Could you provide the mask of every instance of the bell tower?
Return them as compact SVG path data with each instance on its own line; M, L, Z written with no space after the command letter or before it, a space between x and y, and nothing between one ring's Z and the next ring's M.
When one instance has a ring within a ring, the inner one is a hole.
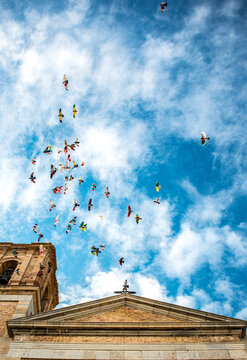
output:
M15 313L19 316L23 316L41 312L53 309L58 303L58 286L56 278L56 268L57 270L55 247L50 243L15 244L8 242L0 243L0 311L2 306L6 307L9 301L12 306L16 305Z

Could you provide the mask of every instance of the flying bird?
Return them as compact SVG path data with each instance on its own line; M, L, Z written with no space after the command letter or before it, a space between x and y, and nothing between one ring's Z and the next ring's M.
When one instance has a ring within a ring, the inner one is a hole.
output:
M34 172L32 172L29 178L33 183L37 183L35 181L36 177L34 176Z
M75 198L74 203L73 211L75 211L76 207L79 207L80 206L76 199Z
M140 218L138 214L137 213L135 218L136 220L137 225L141 219L142 220L142 218Z
M79 229L80 227L81 231L86 231L87 227L87 224L86 224L83 222L81 223Z
M92 205L93 207L92 200L93 199L90 199L88 205L88 209L90 212Z
M107 186L106 189L105 193L107 198L109 198L109 195L110 193Z
M54 175L57 171L58 170L55 166L51 164L50 177L52 179Z
M206 140L210 140L210 138L208 137L206 137L206 133L204 132L202 132L201 135L201 143L203 147L206 143Z
M100 215L99 217L102 221L103 219L103 215Z
M127 214L128 218L131 214L131 212L134 212L130 209L132 208L128 205L128 216Z
M65 88L68 92L68 81L66 77L66 74L64 74L64 79L63 83L65 87Z
M105 243L102 243L100 246L101 250L104 251L105 247Z
M85 166L86 163L83 161L81 163L82 168L84 166Z
M92 185L92 190L93 192L96 188L96 186L94 182Z
M74 162L76 161L73 161L73 165L72 169L79 167L77 166L79 165Z
M67 154L67 153L69 149L69 148L66 138L64 144L65 144L64 147L64 153Z
M75 139L74 143L78 148L80 143L78 140L78 139L79 138Z
M67 193L68 187L67 183L65 183L64 191L64 195Z
M76 220L77 216L76 216L71 220L70 220L68 225L67 226L66 232L68 235L68 232L72 229L71 224L76 225Z
M33 229L34 233L37 233L37 225L39 224L35 224L32 229Z
M78 112L76 108L76 106L74 103L73 108L73 117L75 118Z
M59 114L58 115L60 123L62 123L62 118L65 116L62 114L62 110L60 107L59 112Z
M38 241L39 242L42 237L43 239L43 236L40 231L39 229L38 234L39 232Z
M71 174L70 176L66 175L68 176L64 176L66 177L64 178L66 182L70 181L74 179L73 175Z
M79 183L79 187L82 183L83 182L85 181L80 177L78 181Z
M167 3L163 1L162 2L160 5L162 14L163 12L164 14L165 7L167 7Z
M123 257L119 259L119 260L120 265L121 267L124 262L124 257Z
M62 173L63 170L67 170L70 171L71 167L69 165L69 161L67 158L66 164L64 167L61 161L59 163L59 167L60 165L61 169L60 173Z
M54 224L55 228L59 220L58 217L59 219L59 215L57 215L54 222Z
M156 198L154 201L154 203L160 204L160 201L159 203L160 198Z
M52 148L50 144L48 144L48 145L44 151L42 152L44 153L48 153L48 154L52 153Z
M53 208L57 206L52 202L54 201L50 200L50 205L51 203L50 210L48 211L52 211Z
M66 234L68 234L68 233L72 228L70 222L67 226L66 230Z
M31 162L34 166L36 163L36 158L34 157Z
M60 193L60 195L63 187L61 185L60 187L56 187L53 189L51 190L55 193L54 194Z
M159 185L159 182L156 182L155 188L158 193L161 188L161 185Z
M102 252L98 249L100 248L98 248L93 245L91 248L92 250L91 249L91 254L94 255L98 256L99 252L100 253Z

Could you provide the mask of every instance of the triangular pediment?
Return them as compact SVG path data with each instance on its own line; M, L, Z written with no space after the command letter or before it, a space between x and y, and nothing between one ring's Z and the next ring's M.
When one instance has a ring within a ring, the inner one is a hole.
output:
M201 311L150 299L128 294L121 294L119 295L75 305L9 321L7 323L9 334L20 333L31 331L35 334L36 328L39 334L44 330L45 335L50 332L52 335L61 334L87 334L91 335L103 333L115 334L122 333L134 334L138 328L138 333L148 334L149 333L174 335L177 332L186 335L194 334L197 328L199 333L202 334L205 328L205 334L213 333L217 327L218 334L228 331L233 326L234 331L243 334L245 331L246 323L245 321Z
M115 322L168 322L179 321L179 320L163 315L155 314L149 311L140 310L125 306L123 306L116 309L106 311L102 311L98 313L84 316L77 317L70 321L77 322L110 322L108 321Z

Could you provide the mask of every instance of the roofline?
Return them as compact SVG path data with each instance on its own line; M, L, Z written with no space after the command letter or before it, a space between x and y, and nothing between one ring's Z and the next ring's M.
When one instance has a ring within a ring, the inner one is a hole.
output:
M79 304L61 308L37 314L31 315L22 319L23 321L28 322L35 320L48 320L52 321L53 318L56 318L60 315L65 321L66 317L71 317L74 313L78 313L78 310L85 312L92 310L93 308L97 308L98 312L102 309L98 306L104 307L106 312L106 308L115 304L117 306L131 306L131 303L139 305L144 311L146 306L146 311L150 311L150 307L153 313L166 312L167 316L177 314L179 318L179 316L187 318L192 321L194 318L199 320L231 322L237 322L241 323L247 327L247 321L243 320L220 315L199 310L196 310L181 306L167 303L142 297L134 295L126 294L120 294L113 296L95 300ZM18 322L19 318L14 320L10 320L13 322Z

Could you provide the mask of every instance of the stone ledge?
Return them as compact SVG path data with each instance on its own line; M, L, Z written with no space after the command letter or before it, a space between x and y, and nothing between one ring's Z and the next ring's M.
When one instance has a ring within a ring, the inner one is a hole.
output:
M213 350L242 351L246 351L243 343L234 344L228 343L224 343L220 344L214 343L176 344L177 343L169 344L117 344L81 343L58 343L46 342L42 343L33 341L33 342L12 341L9 348L14 350L21 349L38 349L40 350L45 349L49 349L53 350L57 349L62 350L69 350L73 349L78 350L113 350L124 351L128 350L151 351L169 351L173 350L178 351L206 351Z

